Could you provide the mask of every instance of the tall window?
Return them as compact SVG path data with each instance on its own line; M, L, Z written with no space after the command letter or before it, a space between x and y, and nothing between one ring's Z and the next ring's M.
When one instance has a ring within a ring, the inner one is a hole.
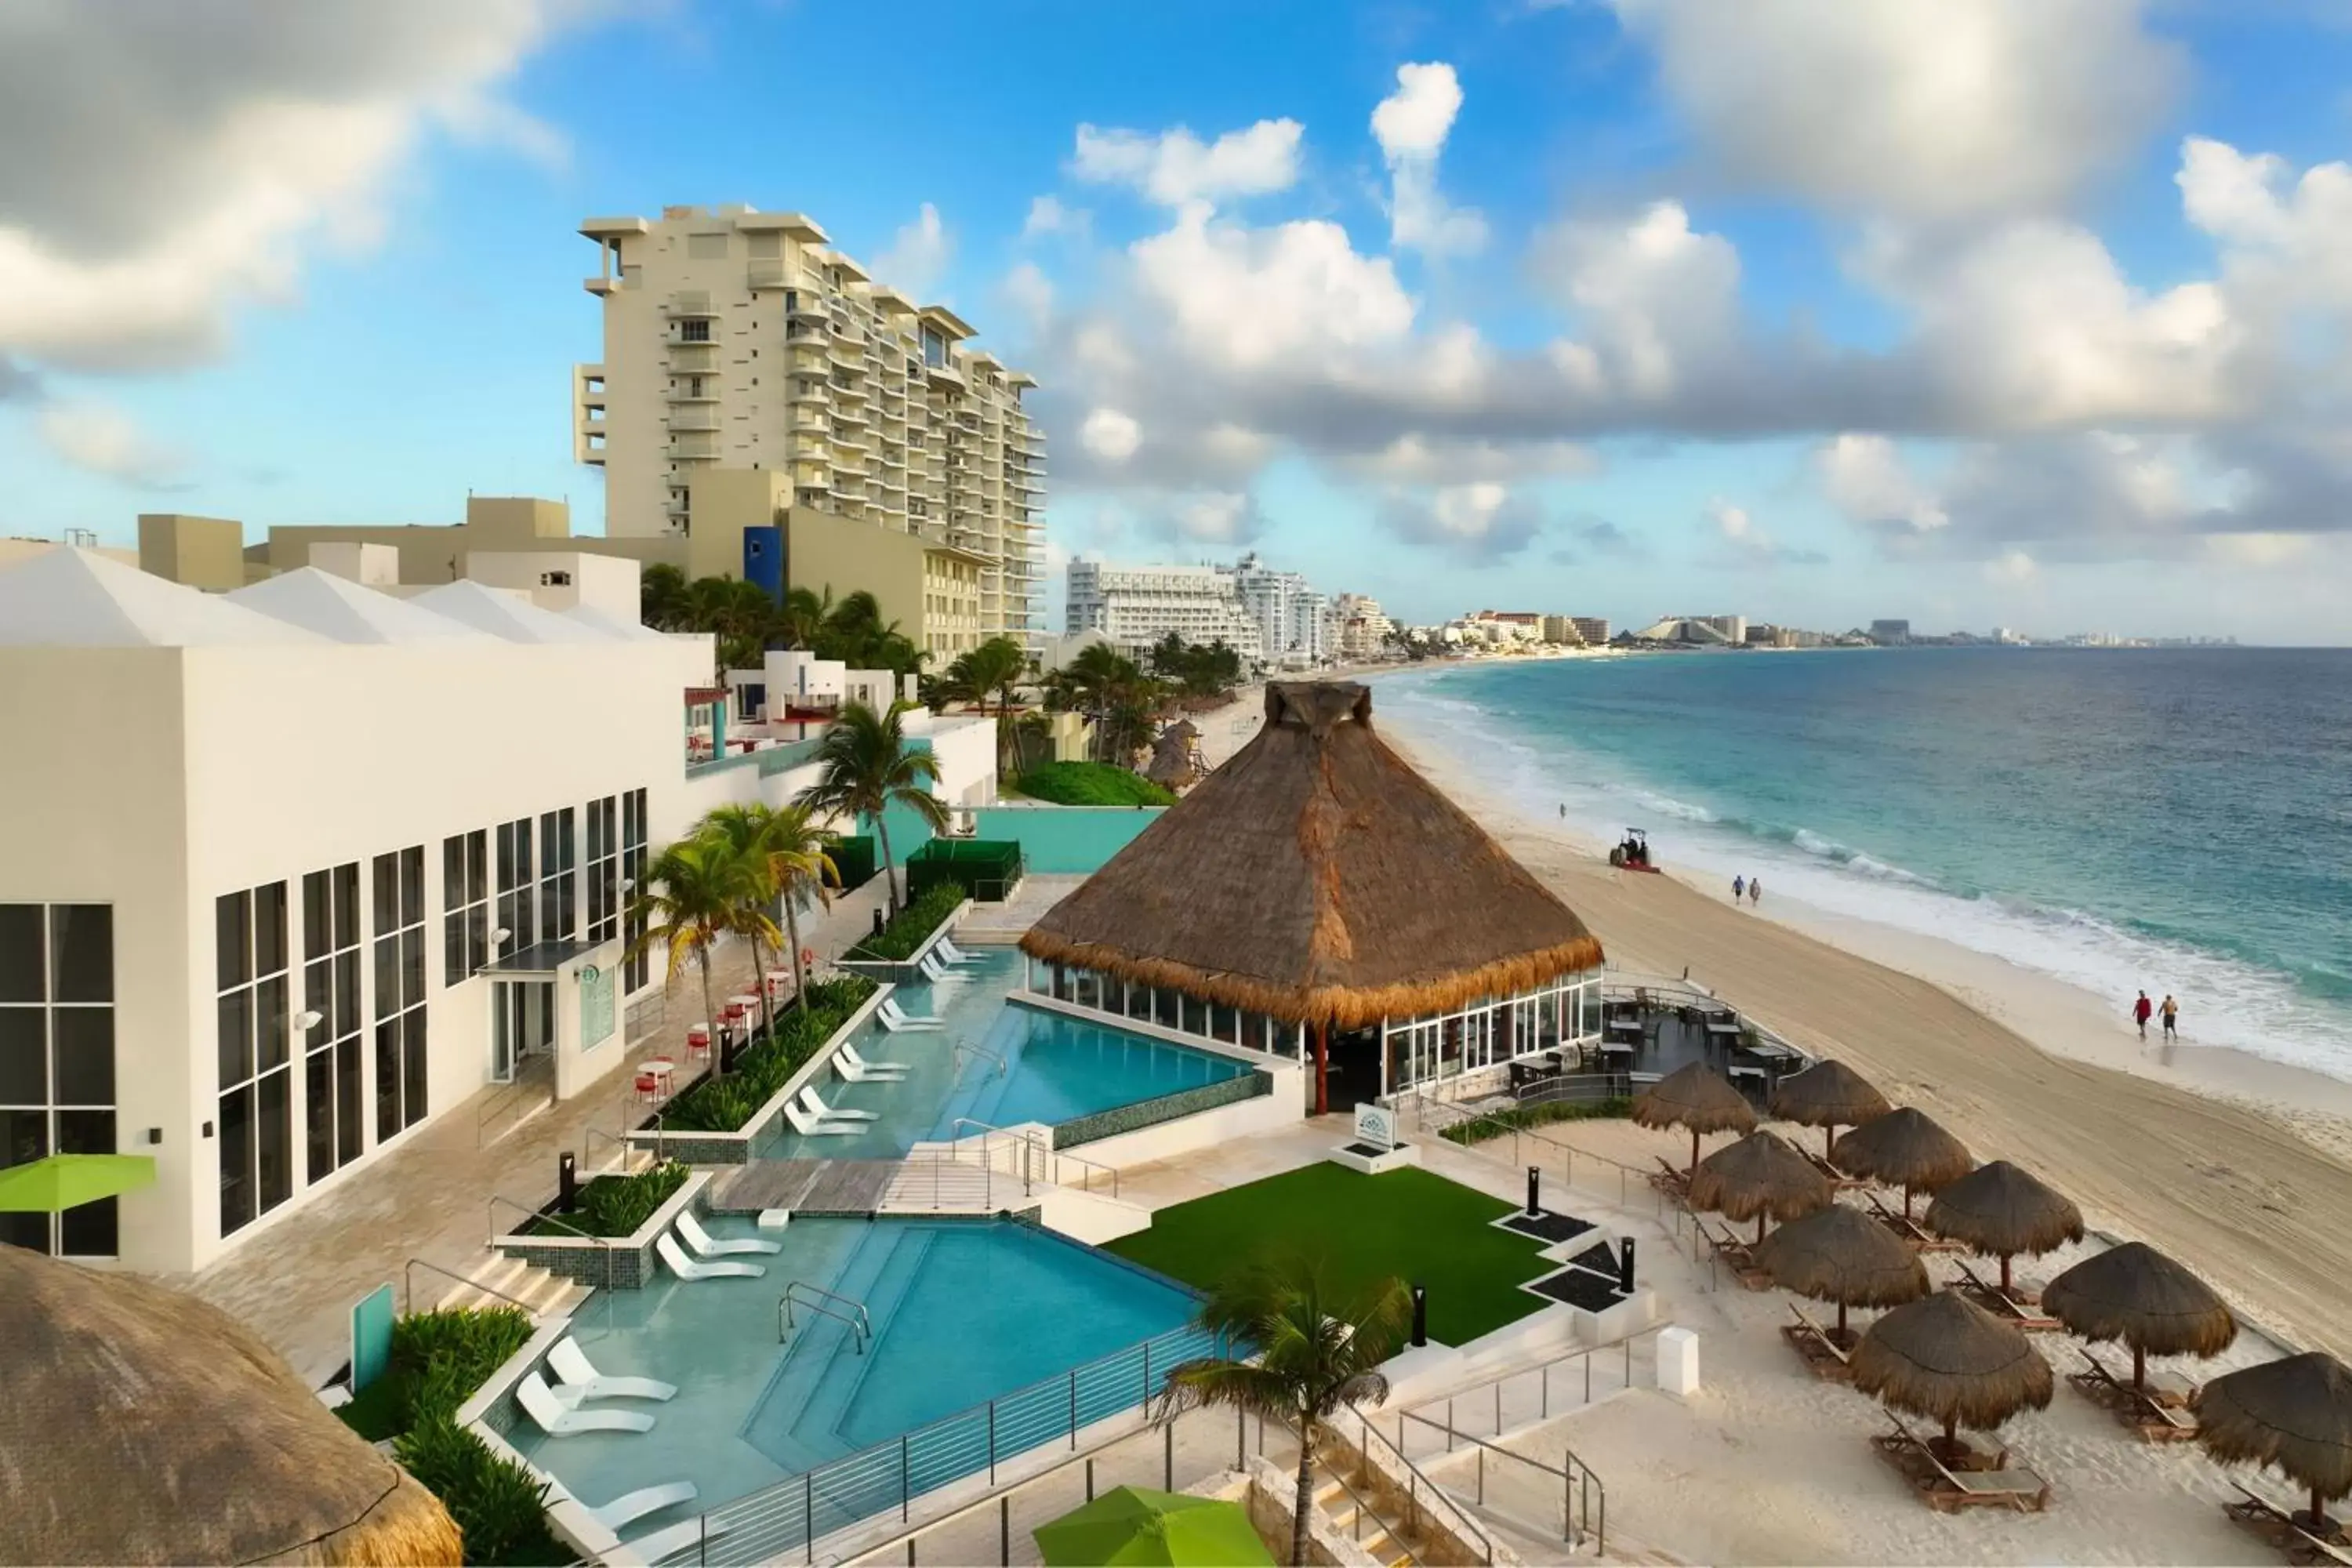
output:
M546 941L566 939L575 935L576 850L576 810L569 807L543 814L539 820L541 874L540 903L540 940Z
M493 942L493 950L499 954L512 953L531 945L535 940L532 820L527 817L499 826L496 831L496 925L509 933L502 942Z
M647 792L641 788L622 795L622 894L625 905L643 889L648 856L646 830ZM650 955L636 949L647 926L644 917L632 912L625 917L624 935L631 953L625 963L625 994L633 994L648 984Z
M426 1109L426 976L422 846L373 858L372 932L374 942L374 1010L377 1140L385 1141L424 1118Z
M600 942L612 939L619 930L620 845L619 841L618 796L609 796L588 803L585 810L586 821L587 939Z
M454 986L470 978L488 961L489 900L487 830L478 830L444 839L445 986Z
M319 1016L303 1035L308 1181L315 1184L360 1155L365 1143L362 1121L360 866L353 862L307 874L303 879L304 1008Z
M291 1091L287 884L281 881L216 899L218 1138L221 1233L225 1237L285 1201L292 1192Z
M51 1154L117 1152L114 1104L113 966L110 905L0 905L0 1169ZM56 1214L0 1213L0 1241L53 1254L109 1258L118 1252L118 1201L110 1197Z

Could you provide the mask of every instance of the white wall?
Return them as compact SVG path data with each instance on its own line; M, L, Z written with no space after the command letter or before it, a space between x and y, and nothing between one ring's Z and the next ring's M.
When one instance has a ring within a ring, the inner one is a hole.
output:
M641 563L632 558L573 552L509 552L471 551L462 563L465 577L491 586L525 592L539 607L558 612L583 605L633 625L640 615Z

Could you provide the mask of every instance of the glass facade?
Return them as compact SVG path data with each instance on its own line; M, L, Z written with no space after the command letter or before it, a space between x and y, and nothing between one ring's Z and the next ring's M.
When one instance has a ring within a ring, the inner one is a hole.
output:
M304 1029L304 1103L308 1182L320 1182L362 1153L365 1146L362 1111L362 931L360 917L360 865L355 861L308 874L303 879L304 1009L319 1016Z
M0 1168L37 1161L52 1153L117 1153L112 908L88 904L0 904ZM118 1200L109 1198L54 1214L0 1213L0 1241L55 1255L106 1258L118 1254Z
M443 845L445 987L455 986L474 976L488 962L489 951L488 830L477 830L446 838Z
M423 846L373 857L373 1009L376 1135L381 1143L423 1119L427 1110L426 984Z
M293 1191L292 1091L288 886L282 881L216 898L216 1059L220 1234L227 1236L283 1203Z

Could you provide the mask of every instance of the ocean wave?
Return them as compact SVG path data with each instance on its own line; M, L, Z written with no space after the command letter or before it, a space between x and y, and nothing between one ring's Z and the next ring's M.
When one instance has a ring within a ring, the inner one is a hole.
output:
M1659 816L1699 824L1716 824L1720 820L1715 813L1705 806L1683 801L1645 789L1636 788L1630 792L1644 809Z

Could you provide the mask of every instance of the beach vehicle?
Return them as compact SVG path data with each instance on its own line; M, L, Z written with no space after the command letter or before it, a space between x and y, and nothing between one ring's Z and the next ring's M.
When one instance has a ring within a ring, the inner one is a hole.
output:
M1661 869L1653 861L1644 829L1629 826L1620 841L1612 847L1608 858L1612 868L1655 873Z

